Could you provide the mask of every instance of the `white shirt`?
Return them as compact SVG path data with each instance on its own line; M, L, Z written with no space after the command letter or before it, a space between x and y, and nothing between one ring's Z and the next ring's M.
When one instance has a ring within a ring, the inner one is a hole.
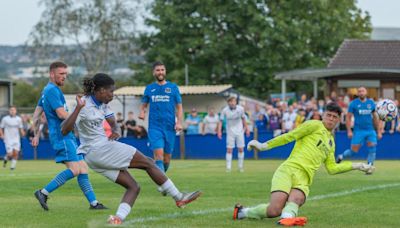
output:
M205 125L204 129L206 134L216 134L216 130L219 122L219 118L218 114L214 114L214 116L206 115L203 120L204 125Z
M0 125L0 128L2 128L4 132L4 143L8 144L11 143L19 143L20 141L20 134L19 129L23 129L23 125L22 120L19 116L12 117L8 115L2 118Z
M284 124L283 125L284 129L287 130L292 130L293 126L297 116L296 112L288 113L290 112L285 112L283 115L282 120Z
M237 105L235 109L231 110L227 105L221 112L220 118L222 122L226 117L226 130L227 134L232 134L237 135L244 134L243 122L243 118L246 118L243 106Z
M84 99L86 103L84 107L80 111L76 124L79 133L80 145L78 149L79 153L87 153L92 146L99 145L103 143L107 143L108 141L103 125L103 121L107 118L112 117L114 114L110 108L108 104L98 104L93 100L91 96L86 96L81 99Z

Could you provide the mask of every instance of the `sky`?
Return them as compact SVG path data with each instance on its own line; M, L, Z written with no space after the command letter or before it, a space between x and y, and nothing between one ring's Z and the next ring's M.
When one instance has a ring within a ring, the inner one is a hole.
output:
M33 27L39 20L44 8L43 6L39 6L39 0L0 0L0 45L17 45L25 43L28 38L28 36ZM400 28L400 0L358 0L357 4L361 9L370 13L373 27L395 27Z

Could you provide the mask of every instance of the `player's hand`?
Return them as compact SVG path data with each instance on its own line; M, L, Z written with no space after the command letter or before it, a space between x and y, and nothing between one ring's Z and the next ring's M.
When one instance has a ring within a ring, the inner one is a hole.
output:
M37 137L33 137L32 142L31 140L31 144L33 147L37 147L39 143L39 138Z
M375 167L373 166L368 164L362 163L352 163L352 166L353 170L359 170L366 173L370 173L370 175L373 171L374 173Z
M247 145L247 150L250 151L255 149L260 150L261 150L261 143L259 141L255 140L251 140Z
M348 138L351 139L352 139L353 135L353 132L352 131L348 131L347 134Z
M82 96L82 94L78 94L77 96L76 94L76 100L77 104L76 108L82 109L85 105L85 100L82 99L83 94Z
M139 116L138 117L139 119L144 120L145 118L145 113L144 112L140 112Z
M378 139L379 141L382 137L382 132L379 131L377 134Z
M217 135L217 136L221 141L222 137L222 132L218 132Z
M176 133L177 132L181 132L183 129L182 125L180 123L176 123L175 126Z
M246 136L246 137L250 137L250 130L247 128L245 132Z
M122 136L120 134L116 132L112 132L112 133L108 138L110 141L117 140Z

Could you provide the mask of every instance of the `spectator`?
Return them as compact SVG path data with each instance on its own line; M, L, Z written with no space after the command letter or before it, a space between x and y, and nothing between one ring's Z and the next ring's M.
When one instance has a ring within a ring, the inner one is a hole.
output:
M190 115L187 117L185 121L186 125L186 130L187 130L186 134L189 135L195 134L199 134L199 125L201 121L201 119L198 115L197 110L194 108L192 108Z
M294 128L298 127L301 124L305 121L305 110L303 109L299 109L298 112L297 116L296 116L294 124Z
M306 104L308 103L307 99L307 95L306 94L302 94L301 97L300 101L298 103L299 108L303 108L304 109L306 108Z
M320 112L316 111L314 112L313 113L313 114L311 118L311 120L322 120L322 117Z
M125 127L127 130L127 135L125 136L130 137L134 137L134 132L136 124L136 121L134 119L134 113L131 111L129 111L128 114L128 119L125 123Z
M121 130L121 136L124 136L125 127L124 122L124 120L121 112L118 112L116 117L116 121L119 126Z
M135 127L134 134L135 138L141 139L143 138L147 138L147 132L145 128L143 126L139 125Z
M210 109L209 107L208 114L203 118L202 133L203 135L208 134L217 134L218 128L219 118L218 114L215 113L215 110L212 106Z
M294 111L292 106L289 106L289 107L288 111L283 114L282 121L282 133L285 133L291 131L294 127L294 123L296 119L297 115Z
M264 113L259 113L258 118L255 122L255 126L256 126L258 131L260 132L265 131L267 130L267 126L268 124L267 119Z
M275 137L281 134L282 131L280 125L281 127L281 115L278 109L273 109L269 115L269 128L272 132L273 130L273 137Z

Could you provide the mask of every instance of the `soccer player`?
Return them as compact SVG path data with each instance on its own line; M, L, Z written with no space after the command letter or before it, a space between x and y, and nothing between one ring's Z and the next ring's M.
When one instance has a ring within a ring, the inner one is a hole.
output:
M3 139L6 149L6 154L4 160L3 167L5 168L8 160L11 160L11 164L10 169L13 170L15 169L21 147L21 143L20 142L21 138L25 133L23 129L23 125L22 120L17 114L17 110L15 106L11 106L9 109L9 115L2 118L0 125L0 138Z
M82 100L77 96L77 105L75 110L65 122L61 129L64 135L72 130L75 122L78 128L81 144L78 149L78 153L82 153L89 166L95 171L101 174L112 181L127 189L122 199L115 216L110 216L108 222L112 224L121 224L129 213L139 193L140 189L138 184L130 174L128 168L144 169L152 179L163 191L171 196L175 200L176 204L180 208L191 202L200 196L201 192L197 191L189 193L183 193L178 190L170 179L157 167L152 159L145 156L135 148L129 145L116 141L120 136L120 129L116 122L114 115L107 104L113 99L114 84L114 80L106 74L98 73L93 78L85 79L83 86L85 95ZM112 133L108 138L105 134L102 124L105 119L112 128Z
M181 96L177 85L166 80L166 69L164 64L160 62L155 62L152 68L154 78L155 76L156 81L146 87L140 109L139 119L144 120L148 105L150 104L148 127L148 136L151 149L153 150L155 163L162 171L167 172L170 164L171 155L174 149L176 133L182 131L183 112Z
M227 101L228 105L221 111L220 118L220 122L218 126L218 138L222 140L222 122L226 117L226 145L227 149L226 156L226 171L231 173L232 153L233 149L236 145L238 149L238 167L240 172L244 172L244 145L245 147L244 132L248 138L250 136L250 132L247 125L245 113L243 106L237 105L237 101L235 97L229 97Z
M353 163L348 161L337 164L335 161L335 145L333 131L340 119L341 109L336 103L329 103L326 107L322 121L316 120L311 120L307 121L288 133L276 137L266 142L261 143L256 140L250 141L247 146L248 150L257 149L260 151L264 151L296 141L291 154L287 160L281 164L274 174L272 180L270 202L269 204L261 204L254 207L244 207L239 204L235 205L233 219L256 218L254 219L271 218L280 216L279 224L288 226L303 225L308 221L305 217L297 217L299 207L303 205L309 193L309 187L311 186L314 175L321 165L324 164L329 174L336 174L346 172L352 170L359 170L367 173L375 167L361 163Z
M368 159L367 157L368 164L373 165L376 157L376 153L377 139L382 139L382 133L379 128L380 123L379 118L375 110L375 104L373 100L367 98L367 91L365 87L359 87L357 93L358 91L358 98L352 101L349 106L348 111L346 118L346 122L347 134L351 141L351 148L345 151L337 157L337 163L339 163L345 158L351 157L353 154L357 153L362 145L365 141L367 142L368 152ZM354 132L352 131L351 126L351 120L354 115ZM372 174L373 170L370 171L365 174Z
M34 113L34 137L32 141L32 146L36 147L39 142L39 129L41 114L44 112L48 122L50 140L52 147L56 152L55 163L64 163L67 168L61 172L43 188L34 193L42 208L47 211L49 209L47 203L48 195L69 180L77 176L78 183L82 191L90 204L90 209L106 209L106 207L97 201L97 200L88 176L88 168L82 156L76 154L77 145L76 138L72 132L66 135L61 134L61 124L68 116L68 112L64 96L60 88L64 83L67 77L67 64L57 61L50 65L49 73L50 81L43 90L37 106Z

